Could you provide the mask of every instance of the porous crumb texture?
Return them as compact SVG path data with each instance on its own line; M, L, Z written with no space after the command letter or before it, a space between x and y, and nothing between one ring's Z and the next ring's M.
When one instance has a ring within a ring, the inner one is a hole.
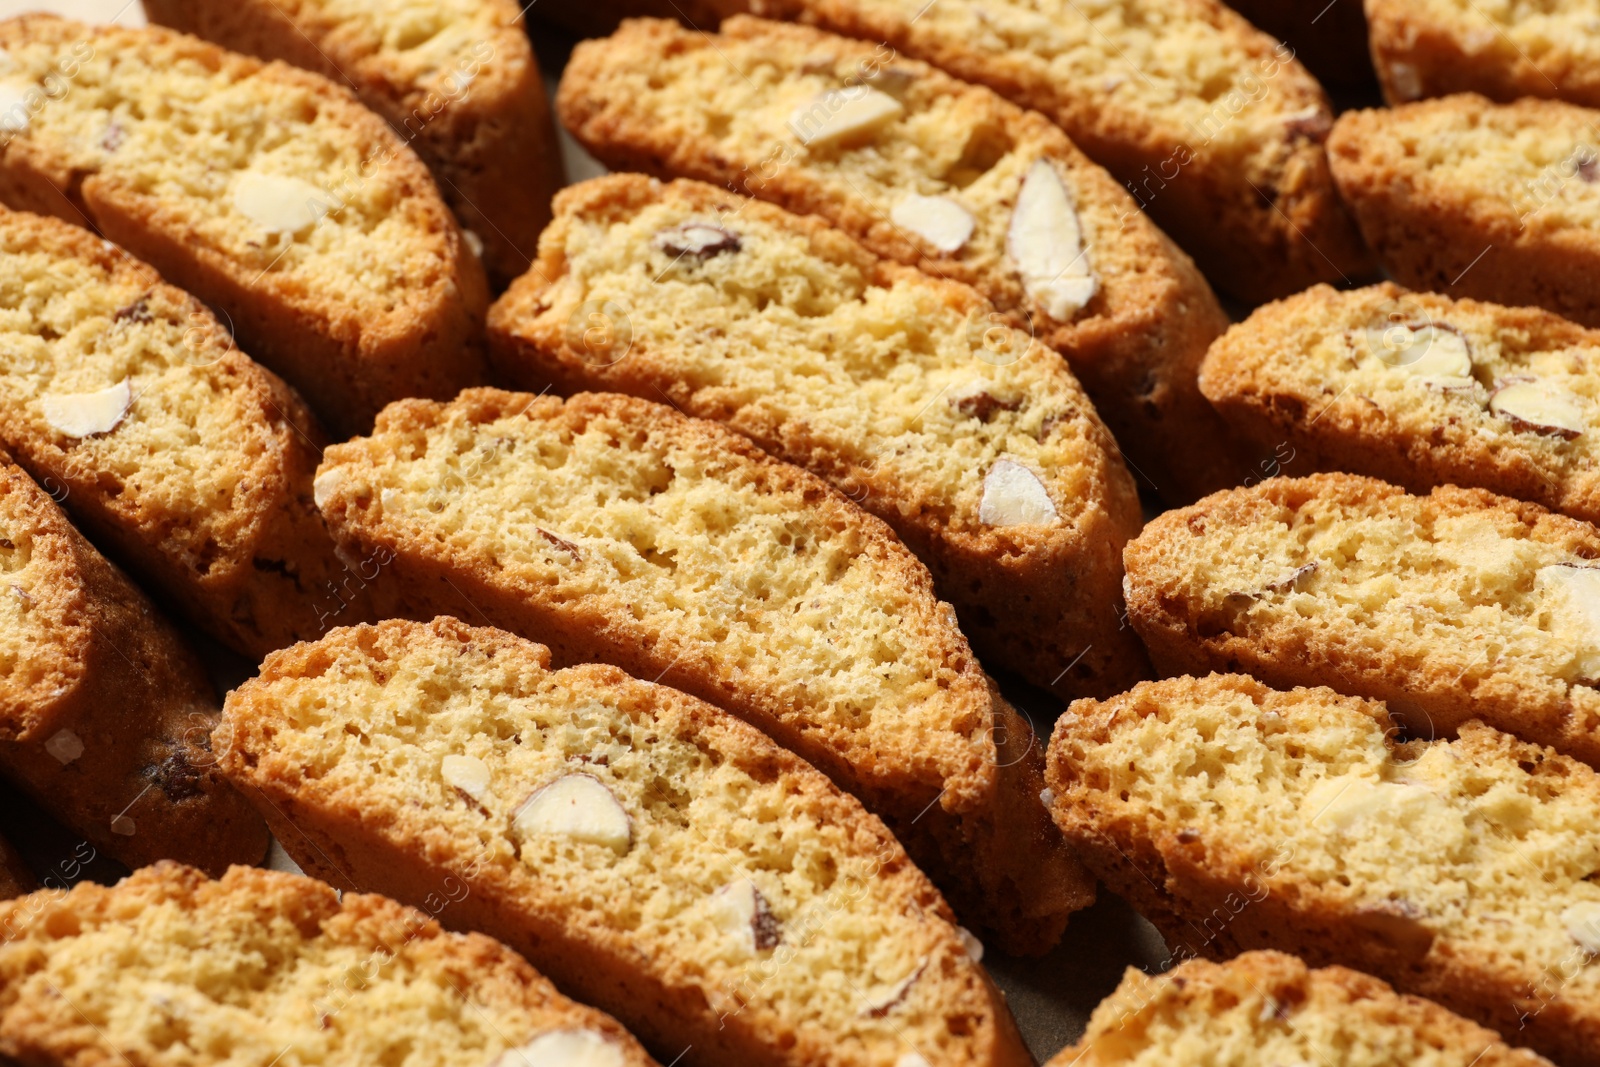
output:
M1600 11L1584 0L1366 0L1372 56L1386 97L1391 105L1467 91L1508 102L1523 97L1557 98L1592 107L1600 106Z
M397 621L345 630L269 658L262 675L230 696L224 730L232 739L224 770L294 825L280 837L295 856L412 903L464 886L438 918L502 938L572 994L612 1012L665 1058L687 1048L702 1063L892 1067L912 1053L931 1066L1031 1064L1003 1005L943 901L880 822L816 771L748 725L676 690L632 679L614 667L589 665L551 672L545 648L500 631L440 618L429 624ZM546 791L580 786L592 794L578 810L609 814L617 836L577 835L529 816Z
M72 528L55 503L19 468L0 462L0 770L76 833L130 867L169 856L218 872L233 862L258 863L267 849L267 828L246 802L217 773L209 736L220 711L200 662L149 602Z
M924 569L883 524L808 473L769 457L737 433L639 399L613 394L581 394L567 401L484 389L468 391L450 405L408 400L387 408L373 435L329 448L317 478L319 503L341 545L362 556L387 559L414 614L466 614L549 644L561 665L602 661L691 693L747 719L821 768L889 822L972 921L989 923L1036 952L1058 936L1066 914L1093 895L1038 804L1041 757L1024 721L995 694Z
M1260 309L1213 344L1201 369L1201 389L1232 426L1265 449L1288 446L1280 458L1297 470L1343 470L1376 476L1421 493L1441 484L1476 486L1539 503L1593 523L1600 517L1600 333L1536 308L1515 308L1409 291L1388 283L1345 293L1323 286Z
M1125 690L1147 670L1141 645L1121 620L1121 548L1142 523L1137 493L1112 440L1070 371L1055 353L997 320L992 307L968 288L879 260L825 224L688 180L665 185L640 175L616 175L563 191L536 266L490 310L490 353L500 373L525 389L604 389L669 401L685 414L725 422L779 457L812 470L891 525L927 564L985 663L1018 671L1038 685L1077 695L1107 695ZM597 346L589 315L618 318L618 335ZM717 244L701 255L679 246L698 226ZM1045 505L1024 516L1000 507L1041 497ZM1022 487L1007 493L1004 475L1022 467Z
M0 360L0 438L25 468L55 493L94 536L184 608L196 623L252 659L301 639L317 637L335 624L364 621L371 613L369 592L348 578L312 501L312 478L326 437L305 405L283 382L237 350L227 329L196 299L162 282L156 272L83 229L22 212L0 214ZM104 420L88 430L69 415L93 395L119 391Z
M249 55L281 60L317 72L354 89L361 101L389 121L428 164L459 221L481 240L490 275L502 286L526 270L562 176L552 117L518 2L502 0L151 0L143 6L151 20Z
M222 310L244 348L296 385L337 432L362 431L385 402L404 396L448 396L482 376L479 321L487 301L484 277L423 165L386 123L358 104L349 91L317 75L249 59L164 29L90 27L44 14L0 22L0 98L6 105L0 139L0 199L8 205L91 225L156 268L170 281Z
M1059 722L1051 743L1049 775L1057 821L1104 880L1158 924L1178 955L1222 958L1253 947L1293 951L1312 964L1347 964L1434 1000L1572 1067L1600 1064L1600 833L1592 814L1600 800L1600 777L1591 768L1473 721L1456 741L1403 741L1382 704L1315 688L1280 692L1242 675L1146 682L1110 702L1078 701Z
M1336 180L1367 241L1396 281L1412 288L1518 306L1540 306L1589 326L1600 326L1600 126L1600 112L1556 101L1525 99L1501 106L1472 93L1391 108L1346 112L1338 119L1327 145Z
M566 999L514 952L484 936L445 933L430 916L375 895L336 892L313 879L237 866L216 881L171 862L138 871L111 888L83 882L69 892L46 890L0 906L0 1051L22 1063L91 1066L134 1063L158 1067L300 1065L323 1067L470 1067L581 1062L609 1067L654 1067L654 1062L614 1020ZM561 1043L589 1049L589 1060L540 1058Z
M613 169L698 179L824 218L882 256L976 288L1017 327L1065 355L1146 487L1178 501L1239 481L1249 462L1199 393L1194 380L1205 347L1227 324L1204 278L1104 170L1091 162L1049 120L889 49L798 26L738 16L709 36L666 21L630 20L610 39L580 42L563 74L557 109L567 129Z
M1367 272L1371 263L1333 185L1323 145L1334 118L1323 89L1286 46L1257 30L1220 0L943 0L930 6L922 0L754 0L755 13L802 18L849 35L881 42L1049 116L1086 153L1130 188L1139 204L1194 257L1216 286L1250 303L1285 295L1315 283Z
M1338 1064L1347 1067L1551 1067L1550 1062L1527 1050L1507 1048L1499 1036L1421 998L1398 994L1384 982L1340 966L1312 969L1293 956L1269 950L1245 953L1223 965L1193 958L1156 977L1129 967L1116 991L1095 1009L1083 1039L1051 1060L1046 1067L1164 1067L1169 1064L1205 1064L1209 1067L1267 1067L1284 1064Z
M1600 609L1589 588L1600 553L1600 534L1589 525L1527 503L1447 485L1421 497L1372 478L1324 473L1222 493L1155 519L1125 552L1130 620L1148 645L1157 669L1168 674L1240 669L1278 686L1326 685L1343 692L1384 700L1422 735L1445 734L1472 718L1600 764L1600 627L1591 613Z

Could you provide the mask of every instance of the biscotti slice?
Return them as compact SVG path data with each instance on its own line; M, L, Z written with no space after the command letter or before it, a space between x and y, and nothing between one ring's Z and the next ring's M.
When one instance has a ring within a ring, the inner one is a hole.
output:
M1600 11L1591 0L1543 0L1536 4L1479 4L1469 0L1366 0L1372 54L1386 98L1392 105L1459 92L1476 92L1504 102L1524 97L1558 98L1591 107L1600 107Z
M1199 394L1194 380L1204 348L1227 324L1205 280L1106 172L1093 164L1046 118L891 51L810 29L738 16L714 36L663 21L631 20L611 39L580 43L564 72L557 103L562 120L580 141L613 168L700 179L832 222L880 255L977 288L1016 325L1065 355L1145 485L1174 500L1239 482L1249 458L1228 448L1226 430Z
M1165 1067L1170 1064L1204 1064L1208 1067L1279 1067L1286 1064L1323 1064L1349 1067L1552 1067L1547 1060L1528 1050L1507 1048L1500 1036L1422 998L1399 994L1379 979L1343 967L1309 968L1298 958L1279 952L1254 950L1223 964L1193 958L1156 977L1129 967L1116 991L1095 1009L1083 1038L1050 1061L1045 1067Z
M502 287L527 269L541 229L550 218L550 199L562 182L552 117L518 3L513 0L452 0L424 5L396 0L150 0L143 5L152 21L204 38L228 49L313 70L354 90L361 102L389 121L429 166L461 224L482 244L484 261L497 284Z
M1163 675L1240 669L1281 687L1324 684L1345 693L1386 700L1422 736L1446 734L1473 718L1600 766L1600 531L1586 523L1481 490L1445 486L1418 497L1388 483L1355 475L1321 474L1220 493L1155 519L1125 550L1128 615Z
M1465 94L1388 109L1345 112L1327 142L1335 177L1366 238L1394 279L1405 286L1512 305L1537 305L1590 326L1600 326L1600 116L1600 112L1559 102L1527 99L1499 106L1480 96Z
M9 841L0 838L0 899L7 899L25 894L38 887L32 872Z
M156 272L81 227L21 212L2 212L0 227L0 441L33 476L52 490L90 534L216 637L257 661L266 652L371 616L372 566L362 575L341 563L313 503L312 480L326 438L302 400L279 379L237 350L228 331L198 300L162 282Z
M600 661L680 689L744 718L811 762L888 823L969 923L990 929L1016 951L1041 952L1057 939L1069 913L1092 900L1092 886L1061 842L1038 799L1043 757L1027 724L992 688L924 568L884 525L811 474L767 456L745 438L715 423L689 419L665 406L617 394L581 394L568 400L483 389L466 391L452 404L408 400L386 408L372 436L329 448L317 478L318 501L339 543L360 556L384 555L413 615L453 614L503 627L551 647L560 666Z
M591 388L668 400L685 414L727 423L779 457L809 468L887 522L928 565L983 661L1069 695L1109 695L1127 688L1147 671L1142 647L1121 616L1121 548L1142 524L1138 496L1113 441L1069 370L1054 352L992 318L993 307L971 290L877 258L824 223L687 180L665 185L632 173L597 179L561 193L537 263L490 311L490 353L501 377L531 391L552 385L564 394ZM601 352L586 316L619 308L628 333Z
M403 396L447 397L482 378L481 317L488 301L484 275L423 164L388 125L328 79L279 64L266 64L161 28L91 27L41 14L0 22L0 91L9 104L0 138L0 201L92 227L158 269L166 279L219 309L244 348L298 388L337 433L364 431L383 404Z
M1050 745L1049 779L1055 818L1109 887L1126 896L1161 929L1175 955L1220 958L1255 947L1294 951L1312 965L1347 964L1434 1000L1572 1067L1600 1064L1600 879L1600 774L1576 761L1472 721L1454 741L1403 740L1383 704L1315 688L1281 692L1243 675L1146 682L1109 701L1078 700L1059 722Z
M1594 523L1600 517L1600 333L1536 308L1514 308L1409 291L1388 284L1342 293L1324 285L1258 310L1212 345L1199 378L1203 392L1237 431L1278 454L1291 469L1345 470L1380 477L1420 493L1442 484L1480 487L1535 502Z
M362 885L418 905L449 883L462 887L436 915L444 925L487 933L520 951L564 990L615 1015L665 1059L687 1048L695 1063L735 1067L882 1067L1032 1064L998 992L978 964L979 948L881 822L817 771L749 725L690 696L593 663L552 672L547 649L507 633L440 617L430 624L399 621L345 629L269 657L260 676L231 693L218 739L228 738L223 771L276 818L278 838L301 865L336 884Z
M315 1067L421 1067L652 1067L655 1063L619 1024L599 1012L568 1000L516 953L482 935L445 933L431 914L369 894L342 894L311 878L236 866L215 882L190 868L163 861L108 887L83 882L69 892L47 890L0 907L0 1052L21 1062L51 1067L110 1063L173 1067L226 1063Z
M1216 286L1251 304L1370 270L1370 261L1333 185L1323 144L1334 117L1322 88L1289 48L1258 30L1219 0L1117 0L1087 9L1070 0L758 0L755 13L807 19L837 32L883 43L876 52L878 64L899 63L896 52L931 63L1052 119L1089 156L1127 185L1142 208L1193 257Z
M0 458L0 769L76 833L131 867L170 856L218 873L232 862L257 863L268 849L267 829L248 803L218 775L209 739L220 712L202 665L145 597L73 529L55 503L20 470Z

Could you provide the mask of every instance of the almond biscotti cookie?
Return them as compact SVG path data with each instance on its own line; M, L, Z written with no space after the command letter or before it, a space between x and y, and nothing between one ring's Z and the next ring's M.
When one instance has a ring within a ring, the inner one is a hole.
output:
M1499 106L1480 96L1466 94L1392 108L1344 113L1327 142L1335 177L1366 238L1392 276L1403 285L1511 305L1538 305L1589 326L1600 326L1600 142L1600 112L1558 102L1527 99Z
M523 23L521 5L511 0L462 0L425 4L402 0L149 0L143 5L151 21L196 35L238 52L291 63L352 87L362 102L390 122L427 163L458 220L481 244L490 275L502 287L527 269L541 229L550 218L550 198L562 183L554 128L540 74Z
M1507 103L1522 97L1558 98L1591 107L1600 107L1600 12L1590 0L1549 0L1479 4L1473 0L1366 0L1372 54L1386 98L1392 105L1459 92L1476 92Z
M110 888L83 882L69 892L50 890L0 905L0 1052L21 1062L56 1067L120 1063L175 1067L225 1063L349 1067L428 1064L447 1067L654 1067L655 1062L615 1021L566 998L513 951L481 935L444 933L432 915L374 895L343 893L310 878L237 866L214 882L193 869L165 862L139 871Z
M557 100L561 119L580 141L613 168L700 179L832 222L880 255L977 288L1016 325L1065 355L1145 485L1174 500L1239 482L1250 457L1228 447L1227 432L1193 382L1204 348L1227 324L1204 279L1116 183L1045 118L891 51L802 27L738 16L713 37L665 21L630 21L610 39L580 43L565 70Z
M1209 1067L1277 1067L1284 1064L1333 1064L1354 1067L1553 1067L1532 1051L1508 1048L1498 1036L1425 999L1398 994L1385 982L1337 965L1313 970L1292 955L1255 950L1223 964L1193 958L1156 977L1129 967L1116 991L1095 1009L1083 1038L1050 1061L1045 1067L1165 1067L1169 1064L1205 1064Z
M237 350L227 330L198 300L162 282L156 272L82 228L23 212L2 212L0 224L0 440L35 478L49 485L86 530L213 635L250 658L372 615L370 580L341 564L313 503L312 480L326 438L302 400L279 379Z
M1578 762L1472 721L1454 741L1402 740L1383 704L1317 688L1280 692L1242 675L1146 682L1110 701L1079 700L1059 722L1049 748L1054 817L1101 877L1158 925L1175 955L1221 958L1255 947L1291 950L1313 965L1341 963L1379 976L1406 992L1427 996L1571 1067L1600 1064L1600 853L1600 774Z
M267 829L248 804L217 773L209 738L218 718L217 702L200 662L143 595L72 528L58 507L25 473L0 458L0 769L75 832L130 867L171 856L218 873L232 862L257 863L267 850Z
M1592 523L1600 517L1600 334L1538 308L1514 308L1409 291L1388 284L1342 293L1324 285L1258 310L1212 345L1201 371L1201 389L1235 429L1268 450L1281 445L1297 467L1364 473L1422 492L1442 484L1477 486L1542 504Z
M1370 270L1370 262L1332 182L1323 143L1334 117L1321 86L1287 47L1259 31L1219 0L1119 0L1086 8L1065 0L753 0L755 13L808 19L836 32L886 43L884 50L925 60L1052 119L1085 153L1126 184L1140 204L1192 256L1217 287L1252 303Z
M361 555L385 554L413 615L455 614L497 625L550 646L559 665L608 661L639 677L674 686L746 719L812 763L883 818L946 892L966 922L995 930L1015 950L1040 952L1057 939L1069 913L1091 902L1092 888L1038 803L1042 755L1027 724L992 688L923 567L884 525L812 475L768 456L733 431L629 396L583 393L567 401L485 389L465 391L453 404L401 401L384 411L372 436L329 448L317 479L318 502L340 544Z
M808 468L890 524L929 566L984 662L1019 672L1037 685L1076 695L1111 695L1147 675L1143 650L1121 611L1121 547L1141 526L1140 501L1113 441L1065 364L1048 348L991 318L994 309L969 289L875 257L827 224L688 180L669 184L631 173L598 179L562 192L536 264L490 311L490 353L501 377L524 389L607 390L669 401L686 414L727 423L779 457ZM617 308L620 335L601 352L587 318Z
M91 226L158 269L165 278L220 310L244 349L292 382L337 433L362 432L385 402L408 395L447 397L482 378L481 318L488 300L483 273L422 163L385 123L330 80L279 64L266 65L167 30L91 27L42 14L0 22L0 104L0 202Z
M1373 478L1323 473L1300 479L1275 478L1253 487L1220 493L1155 519L1124 552L1129 616L1162 674L1244 670L1280 687L1321 684L1351 694L1386 700L1422 737L1446 734L1473 718L1600 766L1600 531L1585 523L1488 492L1446 486L1420 497Z
M230 694L220 736L230 739L223 771L276 818L278 838L300 865L334 883L366 886L416 904L450 883L462 888L437 915L445 925L488 933L516 949L571 994L610 1012L664 1056L688 1047L695 1063L782 1067L1030 1067L1032 1062L998 993L977 963L979 948L880 821L816 770L747 724L680 692L593 663L552 672L546 648L507 633L440 617L430 624L398 621L346 629L268 657L261 674Z

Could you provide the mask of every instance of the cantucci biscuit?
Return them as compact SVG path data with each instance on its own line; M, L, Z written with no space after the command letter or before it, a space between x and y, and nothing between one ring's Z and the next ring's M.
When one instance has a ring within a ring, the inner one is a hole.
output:
M1142 647L1121 616L1121 548L1142 524L1137 493L1112 440L1067 367L1053 351L991 318L994 309L970 290L876 258L826 224L688 180L665 185L640 175L616 175L563 191L536 265L490 310L490 354L501 377L531 391L552 385L564 394L593 388L667 400L688 415L725 422L781 458L808 468L890 524L929 566L984 662L1021 673L1035 684L1082 696L1123 692L1147 670ZM597 337L592 319L614 323L615 336Z
M51 487L88 532L223 642L251 657L371 616L374 567L360 575L339 561L312 499L312 479L326 438L302 400L278 379L237 350L227 330L198 300L162 282L156 272L84 229L27 213L3 212L0 223L0 440L35 478Z
M231 863L260 862L268 846L267 829L253 810L217 773L209 738L220 711L201 663L141 593L73 529L55 503L27 475L0 457L0 769L77 834L131 867L171 856L218 873Z
M1590 326L1600 326L1600 120L1600 112L1559 102L1527 99L1499 106L1480 96L1465 94L1386 109L1347 112L1338 119L1327 145L1336 180L1366 238L1394 279L1405 286L1512 305L1540 306Z
M310 878L237 866L214 882L191 868L163 861L108 887L85 882L67 892L48 890L0 905L0 1052L20 1062L57 1067L113 1063L171 1067L229 1063L340 1067L424 1063L447 1067L655 1067L655 1062L615 1021L567 999L513 951L481 935L445 933L432 915L371 894L343 893Z
M992 688L923 567L884 525L811 474L767 456L748 440L718 424L687 418L664 406L617 394L580 394L567 401L485 389L465 391L453 404L401 401L383 412L373 435L329 448L317 479L319 503L339 543L359 555L384 554L412 614L454 614L497 625L548 645L561 665L603 661L690 693L746 719L815 765L887 822L971 925L983 925L1019 951L1042 952L1058 937L1069 913L1092 900L1092 885L1060 842L1038 799L1041 754L1026 723Z
M1345 293L1324 286L1259 309L1213 344L1201 369L1201 389L1235 429L1267 450L1276 450L1290 469L1344 470L1380 477L1420 493L1442 484L1482 487L1596 522L1600 515L1600 334L1540 309L1514 308L1407 291L1388 283Z
M1323 144L1334 117L1322 88L1287 46L1260 32L1220 0L1122 0L1085 7L1065 0L753 0L755 13L804 18L834 31L885 43L879 51L925 60L1048 117L1131 190L1141 207L1194 258L1216 286L1250 303L1281 296L1313 283L1367 272L1371 266L1330 176Z
M425 4L394 0L150 0L143 5L151 20L206 39L237 52L288 62L352 87L362 102L389 121L428 164L461 224L482 244L485 263L501 287L526 270L562 175L553 124L539 71L523 23L521 5L511 0L458 0Z
M1312 965L1343 964L1379 976L1405 992L1426 996L1570 1067L1600 1064L1600 824L1600 775L1586 765L1472 721L1454 741L1402 740L1381 702L1345 697L1323 688L1277 691L1242 675L1146 682L1109 701L1078 700L1059 722L1050 745L1049 778L1057 821L1103 879L1158 925L1176 956L1226 957L1247 949L1276 948L1297 953Z
M595 664L551 671L547 649L506 633L439 617L430 624L398 621L347 629L269 657L261 674L228 696L224 771L269 812L283 812L277 837L302 866L333 882L371 887L418 905L443 884L462 887L440 921L490 934L518 950L569 993L614 1014L663 1056L688 1048L696 1064L872 1067L1033 1064L997 991L978 964L979 946L955 923L946 904L881 823L813 768L748 725L692 697Z
M1182 500L1239 481L1250 465L1194 385L1204 347L1225 329L1226 320L1202 276L1103 169L1093 164L1046 118L886 49L805 28L741 16L728 20L714 37L665 21L632 20L610 39L580 43L565 70L557 100L563 123L598 157L615 168L708 181L833 223L878 254L975 287L1017 326L1065 355L1146 487Z
M1323 474L1297 479L1275 478L1253 487L1216 494L1191 507L1167 512L1149 524L1124 553L1129 616L1162 674L1243 670L1277 686L1316 685L1386 701L1421 736L1441 736L1473 718L1600 766L1600 532L1591 525L1481 490L1440 487L1427 496L1413 496L1388 483L1355 475Z
M1485 3L1468 0L1366 0L1372 54L1386 98L1392 105L1459 92L1477 92L1496 100L1511 101L1525 96L1558 98L1592 107L1600 107L1600 11L1588 0L1541 0L1536 4L1509 0Z
M1311 969L1294 956L1272 951L1252 951L1221 964L1190 959L1157 976L1129 967L1116 991L1095 1009L1083 1038L1051 1060L1045 1067L1163 1067L1170 1064L1205 1064L1209 1067L1274 1067L1285 1064L1335 1064L1347 1067L1552 1067L1547 1060L1527 1050L1507 1048L1500 1036L1422 998L1398 994L1385 982L1341 966Z
M317 75L236 55L168 30L90 27L43 14L0 22L0 199L7 205L87 224L156 268L169 281L219 309L243 348L295 385L335 431L361 432L385 402L408 395L447 397L483 376L480 320L488 300L484 276L424 166L386 123L357 103L348 91Z

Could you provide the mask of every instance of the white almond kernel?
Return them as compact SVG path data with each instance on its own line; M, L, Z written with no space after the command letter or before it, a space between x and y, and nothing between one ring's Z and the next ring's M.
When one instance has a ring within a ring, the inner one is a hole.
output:
M914 1051L910 1051L902 1054L895 1062L895 1067L931 1067L928 1061L920 1054Z
M318 472L313 482L313 496L314 504L319 510L323 510L342 486L344 479L343 472L336 467Z
M441 776L446 784L465 793L474 800L480 801L487 793L491 778L489 767L480 759L469 755L449 754L444 757L441 763Z
M519 1048L504 1052L492 1062L491 1067L624 1067L626 1058L620 1048L601 1034L587 1030L562 1030L539 1035Z
M1024 465L1002 457L993 464L985 478L979 513L980 523L1000 527L1027 524L1046 524L1058 521L1059 515L1041 479Z
M1400 817L1403 811L1422 809L1435 805L1439 801L1430 791L1420 786L1388 782L1373 782L1357 779L1327 779L1318 783L1307 794L1303 810L1309 815L1311 823L1326 831L1347 832L1363 824L1378 820L1393 820Z
M962 926L957 926L957 934L967 955L975 962L981 962L984 954L984 947L979 939L969 930Z
M975 218L962 205L947 197L909 194L891 209L891 219L896 225L919 235L937 250L948 254L957 252L967 243L975 229Z
M1508 419L1516 430L1572 439L1582 434L1587 429L1583 409L1576 396L1550 384L1535 380L1512 382L1501 387L1490 397L1489 408L1492 413Z
M851 140L863 139L901 117L905 110L902 104L892 96L866 85L858 85L824 92L796 111L787 125L806 147L829 147Z
M1431 324L1370 326L1366 331L1367 348L1382 362L1427 384L1445 388L1471 385L1473 381L1470 348L1464 336L1449 328Z
M513 820L513 827L524 835L549 834L565 836L577 841L608 847L620 855L628 853L632 843L631 824L628 815L607 787L596 779L584 774L570 774L554 781L533 793L518 810Z
M64 766L82 757L85 747L80 737L70 730L64 729L59 731L45 743L45 750Z
M1541 568L1536 574L1534 592L1550 607L1553 635L1559 640L1575 649L1574 667L1579 677L1585 679L1600 679L1600 568L1567 564L1556 564Z
M740 879L717 890L712 899L712 917L718 928L724 932L744 956L752 956L776 947L781 938L778 921L772 914L766 900L750 879Z
M121 423L133 401L129 381L125 380L108 388L92 392L68 394L46 394L41 397L41 405L45 419L58 432L74 438L80 438L111 432Z
M1089 302L1098 288L1083 241L1082 229L1067 190L1053 163L1041 158L1032 164L1023 180L1007 234L1007 251L1017 267L1025 290L1054 320L1066 322Z
M30 126L33 107L29 97L36 91L33 85L21 85L10 82L0 82L0 131L15 134L25 132Z
M865 998L864 1014L874 1017L882 1017L890 1013L905 1000L911 988L926 969L927 961L923 959L912 971L899 981L888 985L878 987Z
M296 177L245 170L235 176L230 193L230 201L236 210L268 233L293 234L305 229L342 205L337 198L312 183Z
M1572 905L1565 909L1560 917L1562 925L1570 937L1589 955L1600 955L1600 902L1589 901Z

